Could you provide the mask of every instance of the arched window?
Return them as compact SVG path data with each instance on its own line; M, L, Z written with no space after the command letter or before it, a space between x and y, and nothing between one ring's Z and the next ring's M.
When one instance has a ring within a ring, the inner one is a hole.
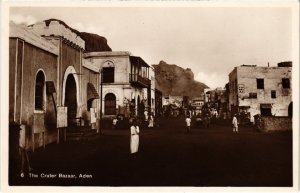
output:
M39 71L36 77L35 86L35 110L44 110L44 92L45 78L44 73L41 71Z
M114 94L110 93L108 93L105 97L105 107L104 111L105 115L116 115L116 98Z

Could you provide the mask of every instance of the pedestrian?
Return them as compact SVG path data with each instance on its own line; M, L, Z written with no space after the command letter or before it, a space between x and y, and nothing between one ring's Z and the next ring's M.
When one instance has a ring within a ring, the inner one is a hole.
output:
M191 124L191 119L188 115L185 120L186 124L186 129L188 134L190 132Z
M144 126L147 126L148 128L148 122L149 116L148 115L148 111L144 111Z
M118 120L115 116L112 122L112 127L113 129L117 129L117 126Z
M238 125L237 116L238 115L234 114L232 122L233 129L233 133L234 132L238 133Z
M19 144L19 151L21 159L21 177L24 177L24 173L32 171L32 168L30 166L29 155L28 157L26 142L26 127L23 123L20 127Z
M139 127L137 123L137 120L135 119L133 119L130 127L130 132L131 136L130 141L130 148L131 156L132 158L136 158L136 155L138 151L139 145L139 134L140 132Z
M148 128L153 128L154 126L154 119L152 113L151 113L149 117L149 123Z

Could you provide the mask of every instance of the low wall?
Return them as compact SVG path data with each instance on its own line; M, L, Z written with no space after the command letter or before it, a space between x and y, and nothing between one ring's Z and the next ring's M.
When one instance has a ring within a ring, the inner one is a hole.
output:
M255 120L255 125L258 130L263 131L279 131L288 130L292 130L292 118L286 117L261 117L257 120Z

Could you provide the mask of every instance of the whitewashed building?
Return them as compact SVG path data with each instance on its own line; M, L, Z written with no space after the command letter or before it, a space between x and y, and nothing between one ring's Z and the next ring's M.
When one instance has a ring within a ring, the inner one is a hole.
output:
M244 65L236 67L233 70L229 75L229 110L233 113L241 113L242 111L250 114L250 121L254 122L254 115L259 114L263 116L288 116L289 112L292 107L292 83L291 79L292 69L292 62L282 62L284 63L279 63L277 67L266 67L251 65Z
M149 66L141 57L133 56L128 52L122 51L115 51L111 52L90 52L84 54L84 64L89 64L99 69L102 85L102 92L99 94L102 95L102 102L100 107L103 117L112 117L118 114L122 114L126 116L134 115L137 116L143 116L145 109L149 106L148 101L148 90L150 90L151 82L149 78Z

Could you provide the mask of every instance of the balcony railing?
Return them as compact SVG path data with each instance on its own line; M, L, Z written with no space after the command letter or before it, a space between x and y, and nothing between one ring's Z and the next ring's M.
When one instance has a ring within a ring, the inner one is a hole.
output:
M151 83L151 81L147 78L140 76L142 75L134 74L129 74L129 79L131 84L133 84L137 86L145 87L149 87Z

